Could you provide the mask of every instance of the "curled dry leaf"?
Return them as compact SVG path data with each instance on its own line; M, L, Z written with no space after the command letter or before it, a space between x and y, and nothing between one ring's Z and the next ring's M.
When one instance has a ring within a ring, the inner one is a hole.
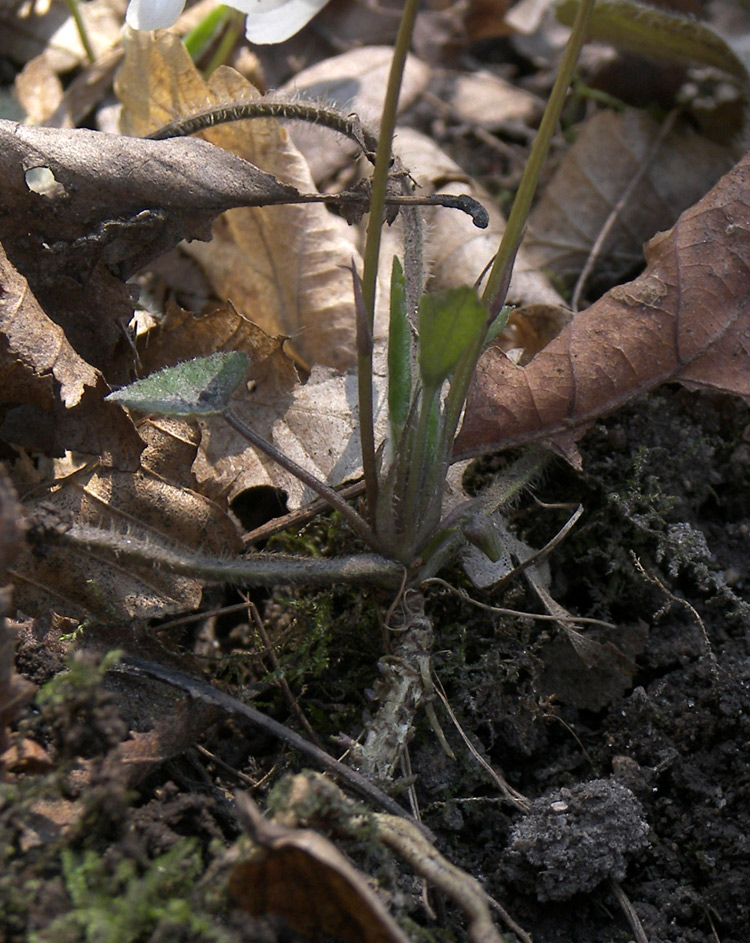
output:
M0 407L3 417L0 436L3 440L38 450L50 455L61 455L67 448L101 456L106 463L122 468L136 469L143 445L130 419L120 407L102 400L108 389L101 373L80 357L70 344L62 328L44 314L26 281L11 264L0 245L0 332L4 339L0 356Z
M728 150L706 139L683 124L678 124L662 139L661 126L642 110L628 109L624 113L602 110L585 123L531 214L524 249L531 263L569 280L581 271L610 214L616 209L616 219L599 250L600 263L595 267L595 276L609 284L631 274L642 262L642 243L655 233L672 225L680 213L701 198L732 165ZM626 192L633 182L632 192Z
M39 523L40 540L24 550L14 571L18 607L31 614L47 615L50 611L79 620L93 618L106 624L129 619L146 619L197 607L201 602L202 584L198 579L179 576L147 566L132 566L96 555L79 546L54 546L49 531L72 520L77 526L100 528L114 540L134 539L162 547L204 551L219 556L238 552L241 546L234 525L224 510L187 483L185 470L189 468L196 451L196 436L190 425L169 419L142 425L143 435L149 443L137 474L86 468L58 483L50 494L36 495L24 505L31 519Z
M331 842L313 830L288 828L265 819L250 798L243 793L236 796L241 821L259 848L257 856L236 864L230 875L230 893L240 907L255 916L274 915L283 917L296 932L311 938L330 936L352 943L409 943L409 939L365 879Z
M186 251L199 262L220 299L230 299L235 306L271 334L285 334L293 339L295 350L309 363L324 363L343 369L354 361L354 321L350 265L358 256L348 227L321 205L289 205L229 213L214 225L211 245L187 247ZM128 133L147 134L182 115L189 115L209 105L259 97L252 85L231 68L219 68L206 84L175 35L137 33L126 37L126 59L116 85L123 107L122 127ZM301 190L312 192L315 188L304 161L291 142L288 133L276 121L265 119L226 124L202 133L212 143L270 171Z
M13 122L0 121L0 173L4 183L0 239L11 262L26 279L44 311L62 328L68 341L82 358L102 370L110 383L125 380L132 359L122 333L132 314L132 289L123 284L133 273L184 238L210 238L210 220L229 207L281 201L298 192L237 157L198 140L146 141L89 131L23 127ZM44 185L35 184L26 172L41 169ZM119 375L112 362L116 351L121 351Z
M636 280L615 288L581 314L525 368L517 367L498 351L490 351L481 359L453 456L458 459L534 441L547 441L576 465L581 461L575 443L598 417L611 412L635 396L667 381L678 381L690 389L710 389L739 394L750 401L750 307L748 297L750 258L750 158L748 154L698 203L685 212L670 231L658 235L646 245L647 270Z

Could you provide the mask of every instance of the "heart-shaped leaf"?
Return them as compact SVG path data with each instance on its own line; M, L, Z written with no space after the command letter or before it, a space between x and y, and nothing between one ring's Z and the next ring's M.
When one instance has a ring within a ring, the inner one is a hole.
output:
M160 371L109 395L107 399L143 413L156 413L173 416L203 416L221 414L228 408L232 394L247 374L250 362L249 357L243 352L236 351L225 353L216 353L204 358L188 361Z

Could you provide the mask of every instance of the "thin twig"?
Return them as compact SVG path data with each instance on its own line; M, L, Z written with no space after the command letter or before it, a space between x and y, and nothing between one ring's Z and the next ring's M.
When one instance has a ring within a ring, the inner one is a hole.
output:
M268 539L287 530L297 530L309 523L322 513L330 510L330 504L321 498L317 498L303 507L290 512L280 517L276 517L246 533L242 537L243 544L247 547ZM361 496L364 492L364 481L359 481L334 490L345 500Z
M450 705L439 678L433 674L434 689L443 704L450 718L469 751L496 784L505 798L513 804L520 812L528 813L530 806L529 800L522 794L509 785L505 779L492 768L476 749L458 721Z
M669 590L658 577L646 571L636 554L631 551L631 556L635 566L639 573L650 583L655 586L672 602L687 608L696 620L701 633L705 648L705 653L714 661L714 670L718 670L715 657L709 636L704 622L700 615L689 601L678 597Z
M157 663L126 655L111 670L151 677L178 688L197 700L218 706L229 713L242 718L287 744L333 775L339 778L364 797L392 815L400 817L413 824L428 840L433 841L434 837L425 826L415 820L397 803L358 772L344 765L291 729L201 679Z
M578 505L576 510L558 532L545 546L518 563L513 570L500 580L492 588L495 593L501 592L510 581L544 560L564 539L583 513L583 505ZM611 624L601 623L610 628L615 628Z
M569 623L573 624L582 623L597 625L610 629L617 628L612 624L598 619L574 616L564 617L545 614L539 614L493 606L480 602L469 595L465 590L455 587L443 579L436 577L432 577L421 582L422 587L434 585L452 593L468 604L485 611L508 616L526 618L531 620Z
M609 882L610 889L618 904L621 908L629 924L634 936L636 943L650 943L638 916L631 902L617 880L611 878Z
M230 409L221 414L227 423L258 449L316 493L344 518L357 535L361 537L371 548L381 551L378 539L365 520L332 488L292 460L245 423Z
M609 214L589 252L585 265L578 279L572 296L571 307L573 314L577 314L581 295L584 287L598 258L604 243L620 215L630 199L634 191L653 162L662 144L673 128L679 111L674 110L667 117L663 123L652 145L637 171L632 178Z
M479 882L444 858L411 822L388 815L376 813L374 817L377 831L377 836L382 842L395 850L416 872L424 877L457 903L464 912L468 920L468 935L472 943L502 943L502 939L490 916L488 896ZM517 924L512 922L515 933ZM507 916L501 907L502 915Z
M198 743L195 748L199 754L222 770L226 773L234 777L246 787L254 790L258 788L259 783L247 774L239 770L227 763L222 759Z

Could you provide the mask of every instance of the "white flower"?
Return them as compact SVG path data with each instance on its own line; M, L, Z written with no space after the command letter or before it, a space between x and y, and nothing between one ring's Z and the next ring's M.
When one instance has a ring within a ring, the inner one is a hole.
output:
M270 44L283 42L303 28L325 5L328 0L231 0L230 5L246 14L246 36L250 42L258 44ZM126 16L127 24L137 30L150 30L169 27L177 20L185 5L185 0L130 0Z

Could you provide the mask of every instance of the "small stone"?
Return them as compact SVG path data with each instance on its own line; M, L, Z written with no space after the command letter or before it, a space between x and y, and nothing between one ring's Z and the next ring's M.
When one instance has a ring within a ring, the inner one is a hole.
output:
M608 878L623 879L627 865L627 856L636 853L646 845L649 827L645 820L642 806L631 790L614 779L592 781L546 794L533 802L528 814L512 831L504 862L509 878L525 885L531 878L534 882L538 900L565 900L580 892L589 891Z

